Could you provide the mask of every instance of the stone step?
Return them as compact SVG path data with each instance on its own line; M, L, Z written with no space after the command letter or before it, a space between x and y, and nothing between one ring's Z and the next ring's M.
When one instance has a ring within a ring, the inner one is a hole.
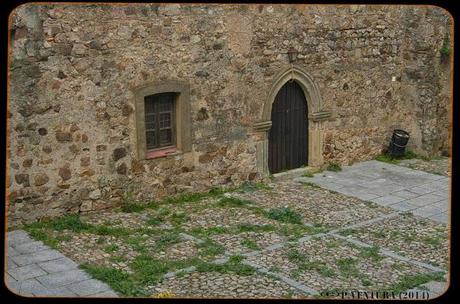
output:
M305 173L309 171L313 171L313 172L319 169L318 167L306 166L307 167L303 167L290 170L273 174L272 176L273 176L274 181L282 181L294 178L300 177Z

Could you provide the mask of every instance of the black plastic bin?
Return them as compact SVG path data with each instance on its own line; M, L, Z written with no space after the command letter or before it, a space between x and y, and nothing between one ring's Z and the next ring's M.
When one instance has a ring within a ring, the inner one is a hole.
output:
M409 133L403 130L399 129L395 129L392 136L389 146L388 150L388 154L393 157L402 157L405 153L405 149L409 139Z

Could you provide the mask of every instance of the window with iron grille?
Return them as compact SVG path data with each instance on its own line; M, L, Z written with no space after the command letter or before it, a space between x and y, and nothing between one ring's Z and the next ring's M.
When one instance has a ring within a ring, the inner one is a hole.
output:
M147 96L144 99L145 126L146 146L147 151L153 150L166 147L170 147L175 145L175 102L177 95L176 93L163 93Z

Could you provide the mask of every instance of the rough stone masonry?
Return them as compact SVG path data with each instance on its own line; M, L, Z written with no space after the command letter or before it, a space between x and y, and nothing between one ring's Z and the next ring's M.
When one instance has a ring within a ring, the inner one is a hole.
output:
M263 112L270 108L270 93L278 81L290 73L308 81L307 85L316 90L307 102L312 110L309 122L311 158L308 165L319 166L332 162L346 164L373 158L387 146L393 129L399 127L411 133L409 148L423 155L447 154L450 149L450 98L452 19L447 11L435 6L367 5L264 5L132 4L128 5L102 4L26 4L15 9L11 15L9 68L7 201L9 226L69 213L83 212L117 206L126 194L140 200L150 200L186 191L202 191L214 186L238 184L245 180L259 180L268 176L265 157L268 125ZM184 82L189 89L180 123L190 122L180 140L190 142L190 148L164 157L147 159L139 156L138 126L135 97L139 87ZM296 51L294 63L289 61L288 52L291 48Z

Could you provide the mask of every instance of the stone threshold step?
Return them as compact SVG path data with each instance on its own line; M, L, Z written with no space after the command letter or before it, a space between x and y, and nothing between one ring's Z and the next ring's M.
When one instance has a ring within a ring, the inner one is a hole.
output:
M315 171L319 169L319 167L307 166L299 168L298 168L273 174L272 176L273 176L274 181L279 181L300 177L305 173L308 171Z

